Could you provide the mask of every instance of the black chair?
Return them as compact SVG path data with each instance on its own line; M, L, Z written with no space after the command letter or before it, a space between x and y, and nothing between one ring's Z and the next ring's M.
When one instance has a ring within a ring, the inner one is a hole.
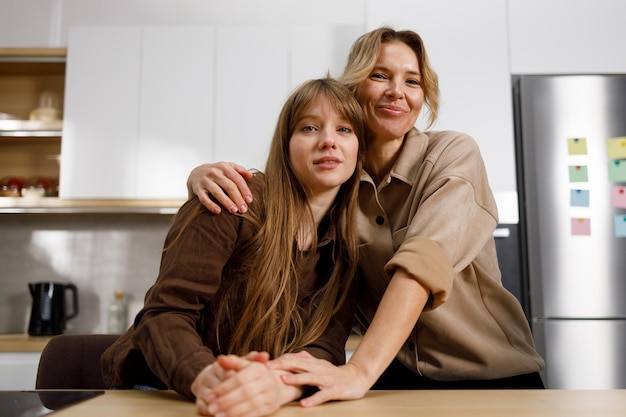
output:
M40 359L36 380L36 389L108 389L102 378L100 359L102 353L120 336L112 334L65 334L52 337L43 350Z

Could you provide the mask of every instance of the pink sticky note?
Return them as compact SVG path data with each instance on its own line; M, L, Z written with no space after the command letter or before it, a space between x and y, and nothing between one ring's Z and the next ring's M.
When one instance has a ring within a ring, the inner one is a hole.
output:
M615 185L612 187L611 198L612 206L616 208L626 208L626 186Z
M572 235L590 235L590 218L571 218L571 231Z

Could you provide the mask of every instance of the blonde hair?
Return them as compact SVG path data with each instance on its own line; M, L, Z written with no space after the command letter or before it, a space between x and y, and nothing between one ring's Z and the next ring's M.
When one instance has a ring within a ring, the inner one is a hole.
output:
M361 108L351 92L336 80L326 78L306 82L293 92L284 104L276 126L267 161L263 177L265 182L264 205L260 208L252 204L244 217L252 222L256 231L254 235L239 252L241 261L230 271L235 279L224 291L224 298L217 311L218 326L227 325L233 331L228 350L232 353L242 355L254 350L267 351L274 356L299 349L319 338L343 303L356 271L358 259L355 220L359 176L364 160L365 119ZM316 228L303 185L297 180L289 158L289 142L297 124L310 104L320 95L326 98L336 112L348 120L359 140L359 155L355 172L341 187L329 213L330 221L337 227L337 239L332 250L332 258L334 262L323 285L304 306L299 305L299 280L297 266L302 257L297 244L305 231L313 231L312 251L317 247Z
M429 111L428 128L432 127L437 120L439 108L439 93L438 76L430 64L422 38L415 32L406 30L397 31L388 27L381 27L365 34L358 38L352 46L344 72L340 79L355 95L359 84L359 83L369 77L378 59L382 43L398 41L405 44L415 51L421 75L421 86L424 92L424 99Z

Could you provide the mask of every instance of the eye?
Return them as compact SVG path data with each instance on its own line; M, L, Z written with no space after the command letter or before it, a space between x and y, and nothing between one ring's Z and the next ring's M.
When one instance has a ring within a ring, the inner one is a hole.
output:
M302 132L313 132L317 130L317 128L313 125L303 125L301 129Z
M411 85L418 86L422 85L421 84L421 81L418 79L408 79L406 82Z
M381 73L372 73L370 77L374 79L385 79L387 78L385 74Z
M344 126L340 127L336 130L339 131L341 133L347 134L351 134L353 131L353 129L349 126Z

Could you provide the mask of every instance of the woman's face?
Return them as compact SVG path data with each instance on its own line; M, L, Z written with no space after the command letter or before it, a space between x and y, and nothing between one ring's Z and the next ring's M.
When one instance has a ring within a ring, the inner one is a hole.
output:
M298 122L289 142L289 158L297 178L314 196L331 191L336 193L341 185L351 177L355 171L358 155L358 139L351 124L348 120L337 113L324 96L320 95L306 108L301 118Z
M416 54L409 46L402 42L393 41L382 43L379 57L374 68L368 77L357 86L356 96L365 113L368 127L376 140L391 140L403 137L416 123L424 101L424 93L420 85L421 76Z

